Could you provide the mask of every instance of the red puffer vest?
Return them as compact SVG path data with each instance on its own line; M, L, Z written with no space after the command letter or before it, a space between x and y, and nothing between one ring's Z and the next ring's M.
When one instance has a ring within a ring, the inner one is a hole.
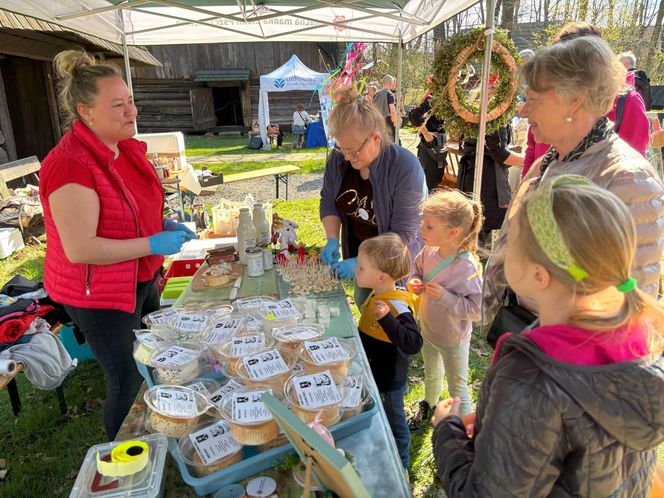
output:
M57 230L53 220L48 199L49 192L40 192L47 235L47 248L44 266L44 285L51 298L66 305L91 309L112 309L133 313L136 305L136 292L138 263L136 259L108 265L79 264L70 262L65 253ZM113 152L97 138L93 132L77 120L73 127L43 161L41 170L43 175L50 168L57 168L62 161L77 161L91 172L95 182L95 190L99 196L100 209L97 233L99 237L114 239L130 239L140 237L136 203L118 173L112 168ZM144 169L146 178L157 183L161 192L161 185L153 168L145 158L147 145L133 138L117 143L120 150L136 168Z

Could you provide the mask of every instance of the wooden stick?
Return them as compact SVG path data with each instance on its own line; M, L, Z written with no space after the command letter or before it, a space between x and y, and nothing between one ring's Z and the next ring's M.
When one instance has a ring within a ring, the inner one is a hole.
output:
M308 456L306 462L305 479L304 483L303 498L309 498L310 494L310 490L311 484L312 474L313 458L310 456Z

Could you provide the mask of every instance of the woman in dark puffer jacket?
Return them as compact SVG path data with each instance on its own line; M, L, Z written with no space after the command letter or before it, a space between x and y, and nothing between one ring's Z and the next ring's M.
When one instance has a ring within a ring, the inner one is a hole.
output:
M505 335L500 338L481 393L472 437L458 415L459 399L440 403L434 415L433 447L438 473L448 497L648 497L658 447L664 440L664 366L661 331L664 323L664 307L636 287L636 280L630 276L636 244L636 231L629 211L617 197L580 176L563 175L545 182L525 199L508 228L505 270L509 285L518 293L535 301L540 313L540 324L519 336Z

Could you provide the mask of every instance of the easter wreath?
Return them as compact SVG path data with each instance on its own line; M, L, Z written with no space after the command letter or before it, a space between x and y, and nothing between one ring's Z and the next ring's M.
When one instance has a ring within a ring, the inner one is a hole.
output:
M434 63L434 75L432 86L434 96L433 112L445 121L446 128L453 133L468 136L478 136L480 116L479 102L474 102L466 96L466 91L463 87L463 74L469 63L482 61L484 50L484 27L479 27L452 37L441 45L436 51ZM488 103L486 134L490 134L509 122L515 109L518 84L514 74L519 58L517 50L506 31L495 29L492 46L491 78L497 82L495 90Z

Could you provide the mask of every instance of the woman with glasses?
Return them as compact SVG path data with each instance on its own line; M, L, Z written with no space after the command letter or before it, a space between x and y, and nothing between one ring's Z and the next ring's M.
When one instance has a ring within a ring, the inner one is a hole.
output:
M337 103L328 120L329 131L336 141L335 149L328 158L321 192L320 215L326 233L327 243L321 254L322 262L331 265L339 278L352 279L357 261L358 248L361 242L386 232L393 232L399 235L408 247L412 258L421 250L418 232L421 221L421 208L426 192L423 171L416 157L406 149L393 143L387 131L384 118L373 104L351 87L336 94ZM355 302L360 307L371 290L355 286ZM341 262L339 248L344 256Z

